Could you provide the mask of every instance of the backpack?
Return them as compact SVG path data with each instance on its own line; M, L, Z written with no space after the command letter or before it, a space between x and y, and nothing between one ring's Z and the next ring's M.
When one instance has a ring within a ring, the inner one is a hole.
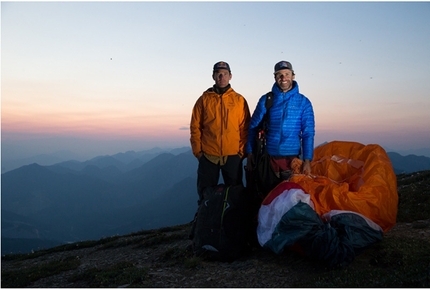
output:
M195 255L204 259L230 262L242 256L249 248L247 238L250 228L249 206L247 201L248 197L245 192L243 185L229 186L220 184L213 187L206 188L203 192L203 200L198 209L195 221L195 228L193 236L193 250Z

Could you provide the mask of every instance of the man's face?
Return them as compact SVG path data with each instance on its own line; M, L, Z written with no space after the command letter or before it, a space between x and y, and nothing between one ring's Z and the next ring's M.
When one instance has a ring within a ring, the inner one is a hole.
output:
M223 88L227 86L232 77L231 73L227 70L225 69L221 69L216 71L213 73L213 78L217 87Z
M284 69L277 72L276 72L275 76L275 80L280 89L284 92L289 91L292 87L293 80L295 79L295 76L291 70L287 69Z

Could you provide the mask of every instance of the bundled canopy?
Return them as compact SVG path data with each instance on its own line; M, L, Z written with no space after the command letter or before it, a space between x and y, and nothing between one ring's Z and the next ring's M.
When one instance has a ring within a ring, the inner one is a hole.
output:
M395 225L397 212L398 199L396 178L390 161L385 151L378 145L363 145L358 143L336 141L317 147L314 152L314 159L311 164L312 170L312 177L299 174L293 175L289 182L283 182L270 192L263 202L259 212L259 224L257 230L258 239L261 245L272 250L276 253L282 252L284 248L298 243L305 253L325 261L331 266L348 263L352 260L359 250L383 238L381 236Z

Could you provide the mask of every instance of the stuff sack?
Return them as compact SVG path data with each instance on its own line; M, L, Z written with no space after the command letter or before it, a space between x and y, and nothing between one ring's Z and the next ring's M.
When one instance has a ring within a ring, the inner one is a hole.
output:
M266 99L265 104L266 112L261 121L257 127L257 133L252 146L253 157L254 165L251 171L246 170L246 175L247 187L256 198L259 207L260 203L272 189L282 181L280 178L278 178L272 168L270 156L267 152L266 147L266 134L268 130L269 116L270 108L272 107L273 97L273 93L269 91L266 95Z
M255 182L256 186L257 194L261 199L261 201L267 196L269 192L275 188L282 180L276 176L271 164L271 158L269 154L263 153L257 162L256 166L255 175Z
M203 199L198 209L193 240L193 250L195 255L205 259L230 262L242 256L249 248L247 237L250 228L249 207L247 203L247 197L243 185L231 186L227 186L222 183L216 186L206 188L203 192Z

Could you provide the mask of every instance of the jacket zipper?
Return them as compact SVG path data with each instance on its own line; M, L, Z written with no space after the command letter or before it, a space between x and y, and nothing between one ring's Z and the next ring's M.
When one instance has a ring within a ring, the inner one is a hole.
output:
M221 118L220 123L221 121L220 130L221 137L220 142L220 155L222 155L222 147L223 131L223 127L222 123L223 115L223 102L222 95L224 94L221 94L220 97L220 112Z
M279 154L280 152L280 145L282 141L283 135L283 130L284 116L284 110L288 115L288 100L285 104L285 109L283 106L281 113L282 111L282 115L280 127L280 136L278 144L278 148L277 150ZM283 103L285 98L285 97L288 92L284 92L282 93L282 97Z

